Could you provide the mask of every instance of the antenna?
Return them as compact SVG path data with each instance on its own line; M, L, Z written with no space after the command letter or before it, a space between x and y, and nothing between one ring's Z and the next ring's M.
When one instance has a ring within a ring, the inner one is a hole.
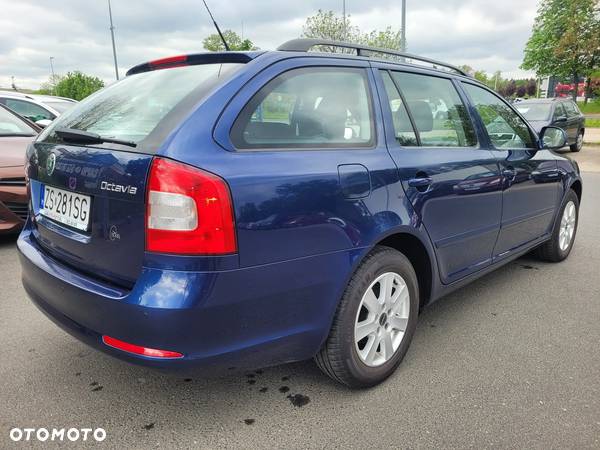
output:
M221 31L212 14L205 0L203 0L203 2L206 8L215 27L223 43L226 50L226 51L230 51L230 49Z
M111 5L110 0L108 0L108 5L110 24L110 28L112 44L114 62L116 79L119 80L119 76L117 60L116 49L115 44L114 29L112 17Z

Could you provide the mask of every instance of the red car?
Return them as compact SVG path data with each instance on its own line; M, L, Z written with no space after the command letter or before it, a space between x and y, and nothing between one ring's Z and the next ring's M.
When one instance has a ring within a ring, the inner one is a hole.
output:
M41 128L14 113L0 104L0 235L19 231L27 218L28 211L26 182L24 172L24 165L26 148L39 132Z

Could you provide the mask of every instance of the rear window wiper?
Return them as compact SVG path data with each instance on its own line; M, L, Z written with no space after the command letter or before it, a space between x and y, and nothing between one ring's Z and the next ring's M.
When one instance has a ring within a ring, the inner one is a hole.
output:
M55 128L54 133L61 138L64 142L83 143L91 144L112 143L134 147L138 146L135 142L107 137L104 137L98 134L70 128Z

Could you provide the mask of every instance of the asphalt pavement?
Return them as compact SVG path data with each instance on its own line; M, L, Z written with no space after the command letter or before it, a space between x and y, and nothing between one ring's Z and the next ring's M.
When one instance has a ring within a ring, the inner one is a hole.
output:
M20 271L14 239L0 238L0 448L19 448L33 443L14 443L9 436L11 428L104 428L107 436L100 445L93 441L61 444L76 448L86 445L108 448L431 448L597 448L600 443L600 173L588 171L600 166L600 148L585 148L576 158L583 161L584 193L576 244L567 262L552 265L525 256L426 308L421 314L415 339L400 369L385 383L371 390L351 391L327 379L310 361L221 377L186 379L160 374L113 359L81 344L51 323L29 302L20 284Z

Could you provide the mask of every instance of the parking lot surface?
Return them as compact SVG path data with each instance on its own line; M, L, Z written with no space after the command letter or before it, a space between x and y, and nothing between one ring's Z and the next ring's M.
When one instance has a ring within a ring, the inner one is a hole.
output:
M104 428L107 433L103 448L307 448L381 448L388 445L397 448L600 448L600 172L600 148L586 148L577 156L584 172L584 196L577 239L571 257L561 264L548 264L525 256L428 307L421 314L415 339L400 369L385 383L371 390L351 391L336 384L321 374L311 361L246 373L233 373L222 377L186 379L161 374L124 363L90 349L56 327L29 302L21 286L15 238L0 238L0 448L19 447L8 438L11 427Z

